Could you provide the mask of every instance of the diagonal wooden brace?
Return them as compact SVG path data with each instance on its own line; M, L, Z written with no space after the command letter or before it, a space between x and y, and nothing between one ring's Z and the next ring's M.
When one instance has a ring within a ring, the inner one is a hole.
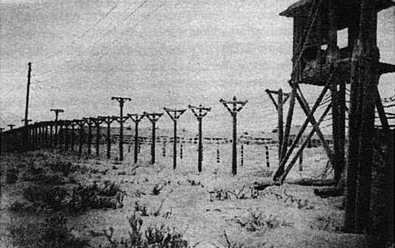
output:
M313 127L316 131L318 136L331 163L332 163L332 156L333 152L330 147L319 127L316 120L315 121L314 115L307 119L309 120ZM297 91L296 97L303 110L307 117L310 115L311 111L307 102L305 98L298 85L296 85Z
M279 180L281 185L283 183L285 179L289 172L290 171L300 155L301 155L303 151L309 142L309 141L316 131L315 129L312 129L305 140L304 141L297 152L294 157L289 164L282 175L281 176ZM331 108L332 106L331 102L326 108L322 114L318 122L318 125L322 122Z
M311 122L311 119L313 115L317 109L323 99L324 95L325 95L329 88L333 73L328 79L326 84L323 89L316 101L312 109L307 116L307 117L300 130L290 147L284 156L281 161L278 169L275 174L273 178L274 181L278 181L280 177L283 173L285 165L293 151L299 141L309 122ZM317 122L315 122L316 128L315 129L317 133L318 127ZM293 86L295 87L298 85L296 84ZM332 159L332 156L330 156L330 159Z

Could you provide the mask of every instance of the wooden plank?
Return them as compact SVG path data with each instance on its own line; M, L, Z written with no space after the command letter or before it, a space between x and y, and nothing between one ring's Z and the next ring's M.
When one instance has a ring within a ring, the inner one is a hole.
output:
M279 104L277 109L278 111L278 156L280 162L282 158L282 154L283 136L283 93L281 89L279 89L278 94L278 102Z
M304 148L305 148L316 131L315 129L312 129L298 150L296 154L287 167L284 172L281 176L279 181L280 181L281 185L284 181L289 172L290 171L297 160L299 156L301 156L303 153ZM324 119L331 108L333 104L329 104L324 111L318 122L319 125Z
M328 77L327 83L320 94L315 103L313 107L302 126L294 141L282 160L280 164L279 168L276 172L273 179L276 181L279 179L282 174L281 169L284 168L285 164L287 161L296 145L299 141L309 122L309 121L317 109L320 104L330 85L331 80L333 76L333 72L329 78ZM316 127L316 133L318 129ZM299 94L295 94L296 96Z
M281 154L281 158L283 159L285 154L286 154L288 148L289 138L292 122L293 113L295 104L296 87L293 87L291 94L290 104L287 117L284 135L282 149Z
M309 119L309 120L316 132L331 163L332 163L332 155L333 153L328 143L325 139L325 138L318 125L317 126L317 122L314 117L315 116L311 116ZM306 115L307 116L309 116L310 111L311 112L308 104L303 94L298 85L296 85L298 92L298 94L296 96L298 101L302 108L302 109Z

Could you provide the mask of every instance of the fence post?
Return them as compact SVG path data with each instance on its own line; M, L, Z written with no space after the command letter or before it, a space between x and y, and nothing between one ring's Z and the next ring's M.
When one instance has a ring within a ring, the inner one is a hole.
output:
M248 101L237 101L235 95L232 101L226 101L222 99L220 101L229 112L231 114L233 122L233 137L232 141L233 145L232 154L232 174L235 175L237 174L237 114L245 105ZM230 105L231 106L233 107L231 109Z
M198 171L201 172L202 170L203 151L202 134L202 121L203 117L205 117L211 109L212 108L204 107L200 104L198 107L190 105L188 106L191 110L197 119L198 121L198 167Z
M173 151L173 169L176 169L177 153L177 121L186 110L187 109L176 109L164 108L164 109L169 116L173 121L174 128Z
M134 146L134 163L136 163L138 162L139 144L139 122L145 117L144 113L143 115L135 114L128 114L128 118L130 118L135 124L135 129Z
M155 144L156 136L155 131L156 127L156 123L163 114L164 113L150 113L144 112L143 114L149 119L152 124L152 135L151 152L151 164L154 164L155 162Z

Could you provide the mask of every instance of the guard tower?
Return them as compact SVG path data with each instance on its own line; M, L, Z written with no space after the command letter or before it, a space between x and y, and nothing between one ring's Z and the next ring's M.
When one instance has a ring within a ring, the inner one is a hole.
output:
M282 146L279 168L273 179L282 183L294 163L301 154L306 144L300 140L309 123L314 127L308 138L317 133L332 165L335 175L335 181L339 182L345 163L345 112L348 110L346 106L346 84L350 83L355 52L360 34L361 8L361 0L300 0L290 6L279 15L293 18L293 54L292 58L293 68L289 83L292 89L291 98L284 139ZM379 51L377 47L377 12L395 5L392 0L377 0L371 10L373 18L368 20L368 27L372 35L369 46L373 53L373 71L376 76L377 84L379 78L382 74L395 72L395 65L379 62ZM294 105L292 98L296 99L306 115L306 120L296 138L289 147L284 142L288 142L287 131L291 125ZM329 146L318 126L330 109L332 112L333 146ZM309 106L299 86L301 84L323 86L321 93L312 107ZM314 119L314 114L328 91L330 95L327 108L319 120ZM386 118L384 112L379 109L381 102L376 83L375 98L380 100L376 105L379 113L384 114L380 119ZM299 150L286 167L289 159L298 142L302 143Z
M344 81L348 83L350 78L352 52L354 45L358 38L359 31L360 9L360 1L356 0L301 0L290 6L287 10L280 13L281 16L290 17L294 18L293 31L293 71L292 80L296 83L300 83L323 86L329 76L330 66L332 62L336 63L339 67L341 76L336 81ZM394 6L394 2L387 0L378 0L376 7L376 12ZM380 75L385 73L394 72L395 66L385 63L379 63L378 72ZM348 35L340 37L348 41L341 40L341 44L347 44L343 47L338 46L340 33ZM377 20L375 20L374 30L377 26Z

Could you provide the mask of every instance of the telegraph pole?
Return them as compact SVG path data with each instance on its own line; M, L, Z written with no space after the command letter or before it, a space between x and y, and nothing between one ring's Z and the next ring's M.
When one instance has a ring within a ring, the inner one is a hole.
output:
M65 111L62 109L50 109L51 112L52 110L55 114L55 131L54 138L55 136L54 144L55 148L57 147L58 139L58 119L59 113L63 113Z
M76 124L74 120L73 120L70 122L72 135L71 136L71 151L74 151L75 139L75 126Z
M283 148L284 132L284 124L283 111L284 113L283 107L286 102L290 97L291 93L284 93L281 87L278 91L266 89L265 91L268 95L269 97L272 101L278 113L278 153L279 161L281 161L283 156L282 152ZM277 103L276 101L273 95L277 95Z
M200 104L198 107L190 105L188 106L191 110L197 119L198 121L198 130L199 134L198 139L198 171L201 172L202 170L203 151L202 136L202 121L203 117L205 117L211 109L212 108L204 107Z
M82 156L83 140L83 135L84 131L83 128L85 124L85 121L83 120L74 120L74 121L79 127L79 156Z
M110 116L99 116L100 119L107 124L107 158L110 159L111 155L111 123L115 120Z
M16 126L13 124L9 124L7 125L10 129L8 130L14 130L12 129Z
M92 126L94 122L94 118L83 118L83 119L88 126L88 139L87 143L88 149L88 153L90 156L91 152L92 135Z
M139 136L138 130L139 126L139 122L145 117L144 113L143 115L133 114L128 114L128 116L135 124L135 129L134 146L134 163L137 163L138 159L138 154Z
M99 117L97 118L92 118L94 125L95 123L96 131L96 156L99 156L100 154L99 150L100 140L100 124L104 122L104 120L103 120Z
M233 141L232 158L232 174L235 175L237 174L237 114L245 105L248 101L237 101L235 95L232 101L226 101L222 99L220 101L229 112L231 115L233 119L233 138L232 143Z
M27 91L26 98L25 115L25 119L24 117L25 122L25 126L27 126L29 121L28 116L29 97L30 90L31 78L31 62L28 63L28 67L27 84Z
M156 123L163 114L164 113L148 113L144 112L144 116L145 116L151 121L152 125L152 135L151 152L151 164L154 164L155 162L155 144L156 136L155 131L156 127Z
M117 120L120 124L120 138L119 145L120 157L120 161L124 160L123 159L123 122L126 121L127 117L126 120L123 116L123 111L124 103L127 101L131 101L131 98L121 97L112 97L111 100L115 100L119 102L120 110L120 116Z
M25 143L28 147L29 145L29 130L27 126L28 126L29 122L33 121L30 119L22 119L21 122L23 122L25 126L24 134L24 138L26 143Z
M177 121L186 110L187 109L176 109L164 108L164 109L169 116L173 121L174 127L174 131L173 150L173 169L176 169L177 153Z

